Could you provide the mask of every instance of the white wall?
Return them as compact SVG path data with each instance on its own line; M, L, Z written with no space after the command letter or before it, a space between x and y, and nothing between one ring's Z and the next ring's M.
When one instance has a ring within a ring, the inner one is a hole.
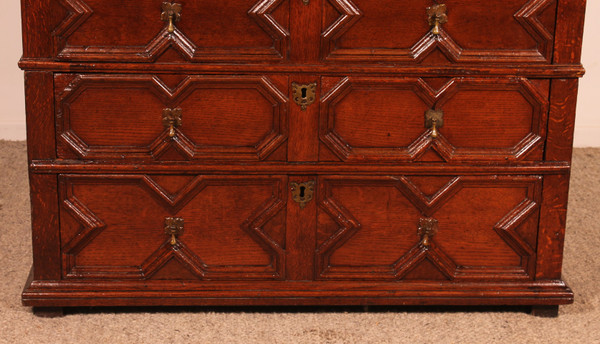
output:
M17 68L17 63L22 51L20 31L20 0L3 0L3 9L0 13L0 46L3 50L0 55L0 139L25 140L23 73ZM600 17L600 0L588 0L587 15L584 40L583 61L587 71L586 76L581 80L579 97L575 137L575 145L580 147L589 146L600 147L600 116L598 112L600 105L600 57L600 21L595 20Z
M599 112L600 98L600 21L597 19L600 14L600 1L596 0L588 0L587 3L582 63L586 69L586 74L580 82L575 133L575 145L579 147L600 147L600 116Z
M17 63L22 53L20 14L20 0L2 0L3 9L0 13L0 47L2 47L0 54L0 139L17 140L25 140L25 115L23 74L18 67Z

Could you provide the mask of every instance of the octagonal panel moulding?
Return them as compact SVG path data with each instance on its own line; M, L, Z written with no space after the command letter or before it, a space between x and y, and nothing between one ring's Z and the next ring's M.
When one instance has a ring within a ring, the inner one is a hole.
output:
M244 0L236 0L225 2L193 2L181 0L182 6L179 18L172 27L161 18L161 2L151 1L130 3L114 0L58 0L68 13L53 32L55 53L58 58L63 60L86 61L156 62L168 49L175 50L184 60L193 62L280 61L286 59L289 45L289 0L262 0L255 3Z
M553 28L547 28L540 17L553 12L557 5L557 0L518 0L475 2L457 4L447 3L447 13L448 21L438 26L438 30L434 33L427 17L427 8L435 3L431 0L399 1L388 0L373 2L361 0L324 0L332 7L326 11L326 16L331 16L331 11L335 11L339 16L321 33L321 55L324 60L356 62L397 62L435 64L440 62L439 58L430 61L426 60L435 51L439 51L452 63L547 63L551 61L553 37Z

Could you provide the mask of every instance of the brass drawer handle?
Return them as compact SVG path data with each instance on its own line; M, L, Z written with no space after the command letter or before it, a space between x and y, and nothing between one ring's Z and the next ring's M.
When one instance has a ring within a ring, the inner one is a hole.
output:
M448 22L447 12L447 8L446 4L437 4L427 8L427 12L429 20L429 25L433 26L432 33L434 35L440 35L440 25Z
M310 1L311 0L302 0L303 4L305 5L309 5Z
M431 137L435 139L439 136L438 128L442 127L444 123L443 116L443 110L437 110L431 109L426 111L425 116L425 127L431 130Z
M309 181L305 182L297 183L292 181L290 184L292 195L292 199L300 205L300 208L304 208L308 202L309 202L313 199L313 195L315 182L313 181Z
M175 29L174 22L180 21L182 8L182 5L178 3L163 2L162 7L161 20L167 22L168 22L168 32L173 33Z
M306 111L307 107L314 103L316 96L316 91L317 83L303 84L299 84L293 81L292 85L293 99L296 104L300 106L302 111Z
M421 245L426 247L430 246L430 238L434 236L438 231L438 220L434 218L420 218L418 226L418 234L421 238Z
M182 235L184 230L184 219L175 217L165 217L165 234L171 236L170 244L174 246L177 244L177 237Z
M170 109L172 108L164 108L163 111L163 125L169 129L169 137L175 137L175 128L182 127L182 109L180 108Z

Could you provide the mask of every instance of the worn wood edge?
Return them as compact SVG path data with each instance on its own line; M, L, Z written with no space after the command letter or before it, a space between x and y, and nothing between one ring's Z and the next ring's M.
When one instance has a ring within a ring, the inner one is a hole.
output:
M383 282L343 281L344 286L340 286L338 281L279 281L273 282L223 281L102 281L34 280L32 267L21 296L23 306L44 307L112 306L140 306L155 305L159 306L248 305L444 305L555 305L574 303L574 293L562 280L543 280L519 282L467 282L463 283L449 282ZM321 297L323 292L333 296Z
M22 298L21 300L23 305L25 305L23 297L27 292L29 288L31 288L33 281L33 265L32 265L29 271L28 276L26 280L25 284L21 293Z
M99 292L110 291L124 292L133 291L161 292L165 290L176 292L188 292L191 288L199 291L220 292L227 290L236 291L240 290L257 291L272 289L278 292L300 292L316 293L326 290L349 294L360 290L388 292L413 291L425 292L436 291L443 293L448 291L465 292L486 288L497 289L501 288L507 292L524 290L535 292L542 290L570 290L564 281L556 279L493 281L425 281L338 280L333 281L315 280L282 281L262 280L257 281L241 280L144 280L134 279L126 280L80 279L73 278L57 280L40 280L30 279L25 289L32 290L55 290L73 292L94 290Z
M153 297L112 298L108 296L101 299L99 295L91 293L79 299L67 299L62 295L47 295L43 298L24 300L24 306L42 307L125 306L301 306L315 306L319 305L336 306L369 305L458 305L468 306L499 305L525 306L555 304L564 305L573 303L572 299L567 296L550 298L546 297L537 298L533 297L508 298L496 297L463 296L454 298L450 297L437 298L433 297L408 295L403 297L320 297L247 297L232 298L204 297L184 297L178 298L161 296L160 300Z
M563 190L568 190L570 181L570 173L547 176L543 181L543 192L540 207L540 215L537 244L536 263L536 279L546 279L561 278L562 272L563 258L565 239L568 203L568 194Z
M384 65L371 66L367 65L328 65L294 64L185 64L178 63L168 64L128 63L94 63L60 62L49 59L34 59L24 58L19 61L19 67L24 70L33 71L37 70L61 72L96 72L119 73L205 73L209 74L222 73L256 73L260 74L271 73L352 74L356 73L375 74L396 74L426 76L445 76L498 75L538 77L549 78L579 78L585 74L585 70L581 64L500 65L434 66Z
M54 77L53 73L44 71L32 72L28 71L24 73L25 99L25 113L27 141L27 150L28 160L39 159L53 159L57 158L56 141L55 118Z
M32 249L34 278L41 279L56 279L61 277L61 251L59 217L58 186L56 175L46 174L47 175L39 174L29 173L31 211Z
M560 305L573 303L573 294L569 287L533 290L527 287L517 290L494 289L483 285L480 289L448 291L440 288L441 295L424 294L422 290L382 291L373 290L353 291L353 296L347 291L324 290L327 296L317 294L309 295L305 292L297 291L288 291L286 296L276 289L240 290L233 285L230 290L224 291L220 290L205 292L191 289L184 291L175 291L165 288L159 291L116 291L94 290L82 291L51 289L26 289L22 295L22 301L24 306L45 307L103 306L135 306L154 305L158 306L233 305L363 305L367 304L378 305Z
M559 0L556 15L556 23L554 37L554 42L553 63L577 63L581 61L583 36L586 7L586 0Z
M547 125L547 129L545 153L545 159L550 160L554 160L571 161L572 157L575 125L575 115L577 108L577 94L579 81L576 79L559 79L552 80L550 88L551 89L550 96L549 119Z
M41 161L36 159L30 165L30 171L34 173L86 173L90 174L99 173L117 174L122 173L154 173L177 174L219 173L240 174L262 174L266 173L293 174L335 174L359 173L380 174L401 173L430 174L439 175L456 173L475 174L488 174L492 173L505 174L528 174L532 173L541 174L555 174L568 173L571 165L567 162L549 162L525 164L495 165L486 165L414 164L334 164L318 163L314 164L304 163L250 163L228 164L200 164L196 163L172 164L124 164L120 165L101 163Z

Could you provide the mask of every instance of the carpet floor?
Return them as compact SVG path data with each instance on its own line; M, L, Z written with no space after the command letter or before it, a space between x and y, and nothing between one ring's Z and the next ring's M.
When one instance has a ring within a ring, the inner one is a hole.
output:
M0 141L0 274L2 281L0 291L0 343L290 343L583 343L587 344L600 343L600 222L597 217L600 212L600 149L577 149L574 156L563 274L564 279L575 292L575 304L560 307L560 316L556 318L539 318L527 314L523 308L445 308L441 311L430 308L374 308L367 312L359 308L280 308L102 309L69 310L65 317L48 319L34 316L30 308L21 306L20 295L31 265L30 213L26 161L26 148L24 142Z

